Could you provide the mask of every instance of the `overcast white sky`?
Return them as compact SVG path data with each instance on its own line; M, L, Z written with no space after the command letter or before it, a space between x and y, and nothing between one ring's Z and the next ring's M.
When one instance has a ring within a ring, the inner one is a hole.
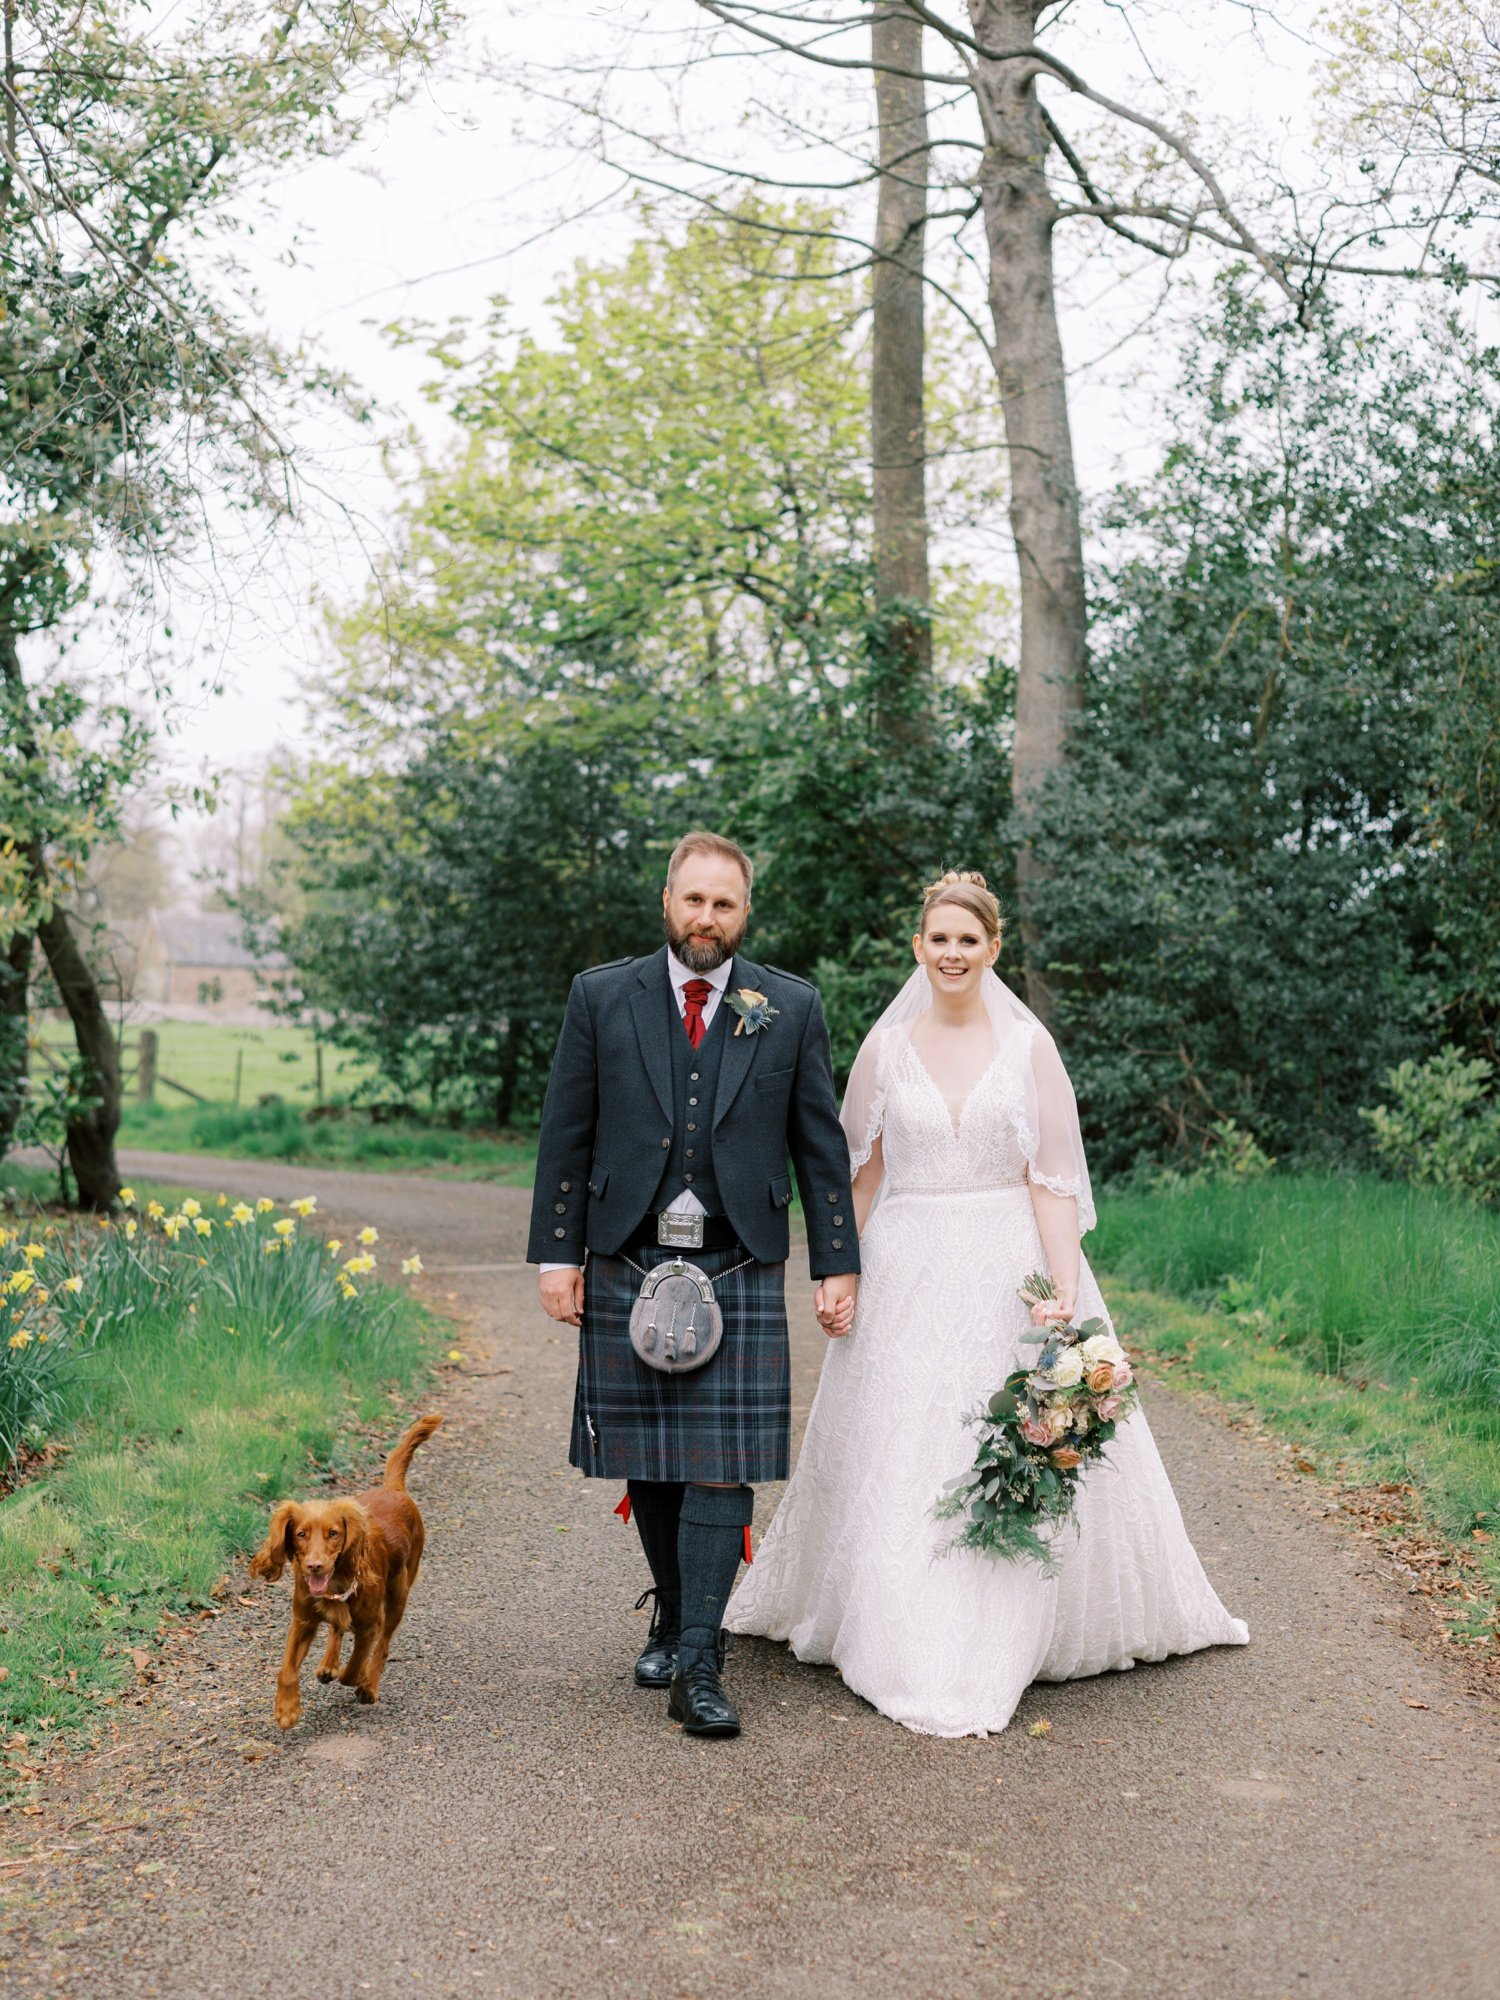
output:
M466 40L447 67L340 162L314 165L275 191L276 209L250 243L265 322L285 342L312 341L381 400L385 433L416 420L435 439L441 422L418 395L426 366L414 351L395 352L378 325L398 316L478 316L494 292L508 296L514 325L545 332L548 291L577 256L606 257L625 242L631 225L622 177L573 149L579 130L519 87L519 65L536 77L551 63L577 74L621 51L642 68L679 52L702 19L688 0L472 1ZM316 593L357 596L393 499L375 435L306 427L305 521L253 556L225 535L199 574L173 585L171 650L223 690L196 703L175 744L178 772L247 764L305 731L299 682L322 652ZM1271 154L1301 151L1309 122L1310 8L1291 0L1278 27L1240 0L1180 0L1122 6L1077 0L1061 50L1081 62L1098 88L1126 95L1150 64L1207 123ZM1116 345L1139 319L1149 296L1110 252L1079 268L1068 290L1064 340L1076 368L1075 421L1084 480L1097 489L1151 448L1154 393L1171 348L1155 335ZM867 77L728 59L693 71L677 90L684 124L704 143L762 160L781 148L754 103L859 127L867 118ZM613 84L619 101L666 133L668 111L659 83L645 76ZM629 23L650 22L622 44Z

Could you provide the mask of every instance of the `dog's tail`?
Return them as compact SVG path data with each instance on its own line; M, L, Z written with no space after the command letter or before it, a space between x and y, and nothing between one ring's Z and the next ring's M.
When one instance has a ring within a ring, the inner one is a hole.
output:
M443 1416L433 1413L418 1419L408 1430L387 1458L382 1483L384 1488L406 1491L406 1477L415 1450L442 1425Z

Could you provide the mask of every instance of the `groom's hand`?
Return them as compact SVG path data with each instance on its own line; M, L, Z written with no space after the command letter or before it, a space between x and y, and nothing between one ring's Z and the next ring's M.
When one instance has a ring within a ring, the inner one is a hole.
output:
M843 1274L822 1278L814 1293L814 1309L820 1324L829 1338L838 1338L848 1334L852 1328L858 1287L858 1274Z
M584 1279L582 1269L566 1267L540 1275L539 1289L542 1306L552 1319L576 1327L580 1326L584 1300Z

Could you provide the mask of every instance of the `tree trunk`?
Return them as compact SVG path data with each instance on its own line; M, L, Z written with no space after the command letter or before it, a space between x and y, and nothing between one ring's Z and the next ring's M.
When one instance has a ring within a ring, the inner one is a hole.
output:
M121 1117L121 1079L118 1047L95 977L63 911L55 905L37 930L53 977L73 1025L76 1045L85 1071L85 1103L67 1120L67 1147L81 1205L104 1211L115 1205L122 1184L115 1156L115 1140Z
M871 23L879 133L879 178L873 280L871 405L873 541L879 644L894 671L890 732L908 740L921 735L923 698L931 669L930 597L925 479L924 350L925 337L923 268L929 163L925 86L920 77L892 74L891 69L917 70L921 67L922 24L900 6L878 5Z
M1041 967L1034 907L1039 868L1027 838L1027 823L1039 796L1062 763L1067 729L1083 700L1086 622L1080 515L1054 286L1052 231L1057 212L1044 175L1049 143L1036 94L1037 67L1022 57L1001 62L979 58L975 67L986 149L980 175L990 269L989 294L995 337L995 363L1003 404L1010 486L1010 520L1021 577L1021 639L1013 762L1014 805L1021 832L1018 880L1027 1001L1045 1022L1053 1010ZM1034 0L969 0L976 40L993 49L1033 44L1041 6Z
M65 913L53 902L36 930L55 982L72 1021L77 1049L83 1064L89 1103L67 1122L68 1153L81 1203L99 1210L113 1206L121 1184L113 1147L121 1112L121 1081L118 1049L93 972L74 937ZM23 754L35 757L39 752L30 723L15 631L0 630L0 675L5 681L13 731ZM45 857L40 840L33 840L26 851L32 890L45 902ZM26 959L29 966L30 940L26 940Z
M23 928L6 941L0 963L0 1159L10 1147L22 1111L29 1074L29 989L33 942L32 934Z

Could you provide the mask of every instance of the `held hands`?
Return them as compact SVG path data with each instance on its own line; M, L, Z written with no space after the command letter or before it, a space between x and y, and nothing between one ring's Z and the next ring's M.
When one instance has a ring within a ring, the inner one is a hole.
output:
M567 1268L544 1273L539 1277L539 1292L543 1308L552 1319L576 1327L580 1326L584 1300L584 1278L581 1268Z
M859 1277L855 1274L843 1274L824 1278L818 1284L814 1294L814 1309L820 1325L831 1339L846 1336L853 1327Z

